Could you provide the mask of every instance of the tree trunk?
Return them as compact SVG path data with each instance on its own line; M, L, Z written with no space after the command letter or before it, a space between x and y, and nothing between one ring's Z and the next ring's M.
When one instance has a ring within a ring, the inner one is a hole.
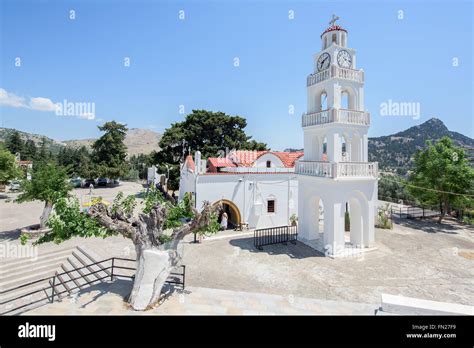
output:
M165 250L154 247L148 247L141 249L137 256L137 268L133 288L130 296L127 302L136 310L144 310L157 303L161 295L162 289L171 272L181 258L174 245L173 249Z
M52 210L53 206L52 202L47 201L45 204L42 214L40 218L40 229L44 229L46 227L46 223L49 217Z
M89 212L100 224L123 235L132 240L135 246L137 257L137 266L133 288L128 301L134 310L144 310L156 304L160 297L164 285L171 272L178 264L181 258L178 248L179 243L186 235L206 226L209 224L211 216L220 206L213 207L206 203L201 213L194 211L195 216L193 220L173 230L171 237L171 241L165 244L160 243L160 236L164 233L163 226L167 212L166 207L158 205L153 208L149 214L140 213L137 219L128 217L119 209L113 213L104 205L100 203L92 206Z

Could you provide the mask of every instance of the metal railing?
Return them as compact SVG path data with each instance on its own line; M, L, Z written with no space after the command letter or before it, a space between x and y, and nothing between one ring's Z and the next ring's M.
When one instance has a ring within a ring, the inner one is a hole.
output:
M285 244L288 242L295 244L297 240L297 226L280 226L270 228L258 229L254 231L254 244L257 249L263 250L262 246L281 243Z
M370 178L374 178L378 177L378 162L338 162L316 161L297 161L295 167L295 172L298 174L303 175L332 178L355 178L359 177L362 178L366 177Z
M307 87L311 86L322 81L332 78L339 78L351 81L362 83L364 82L364 71L360 70L344 68L339 67L333 64L331 67L323 71L311 74L307 77Z
M46 283L50 285L0 302L0 305L6 305L13 302L33 295L41 292L45 292L45 296L17 307L11 308L1 313L0 315L4 315L46 300L53 304L55 297L60 298L61 295L66 293L70 294L74 290L83 288L87 286L109 278L111 282L116 277L120 277L134 279L135 275L120 274L114 271L118 269L136 271L136 267L128 267L116 264L116 260L136 263L136 259L130 259L117 257L113 257L104 260L95 262L60 273L56 272L54 276L47 277L23 284L15 287L0 291L0 295L4 295L20 289L27 288L45 281ZM181 272L172 272L166 283L180 285L184 290L185 284L185 265L180 265ZM76 272L81 275L78 277L71 277L72 272ZM96 276L98 272L104 272L106 276ZM96 277L92 280L87 280L89 275L93 275ZM73 281L76 286L71 288L68 284ZM97 266L99 270L91 270L91 266ZM83 279L85 283L79 285L78 280ZM66 275L70 278L65 281L62 277ZM57 288L62 285L65 290L58 290ZM88 274L82 271L87 268ZM110 263L110 265L104 266L104 263Z

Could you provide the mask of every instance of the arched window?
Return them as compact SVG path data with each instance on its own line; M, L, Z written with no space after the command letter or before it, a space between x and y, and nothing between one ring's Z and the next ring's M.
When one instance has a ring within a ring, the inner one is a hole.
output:
M337 35L338 34L334 33L332 35L332 43L336 43L337 45Z
M341 96L341 108L344 109L350 109L349 94L347 91L342 91Z
M327 102L327 93L323 91L320 95L319 101L318 101L319 111L327 110L328 109Z
M348 144L345 136L342 136L341 139L341 157L343 162L345 161L349 161L349 156L347 152Z
M322 147L322 155L321 157L322 161L328 161L327 152L327 137L324 137Z
M266 166L267 168L271 168L271 161L269 160L266 161Z

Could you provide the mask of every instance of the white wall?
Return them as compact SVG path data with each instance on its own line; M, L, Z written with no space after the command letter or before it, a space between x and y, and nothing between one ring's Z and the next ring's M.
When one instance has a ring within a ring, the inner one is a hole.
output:
M277 226L281 226L289 224L289 217L293 214L297 214L298 210L298 192L296 175L292 174L283 173L281 174L231 174L203 175L198 177L196 194L197 200L197 208L200 209L204 201L208 201L212 203L225 199L232 201L239 209L243 222L249 222L249 228L263 228ZM266 204L268 198L275 199L275 213L267 213L267 208ZM260 211L258 202L262 203Z

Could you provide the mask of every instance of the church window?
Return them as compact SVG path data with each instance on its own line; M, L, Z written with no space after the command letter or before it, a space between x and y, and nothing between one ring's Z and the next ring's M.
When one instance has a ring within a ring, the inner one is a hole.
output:
M273 198L272 200L268 200L267 203L267 213L275 213L275 201Z

